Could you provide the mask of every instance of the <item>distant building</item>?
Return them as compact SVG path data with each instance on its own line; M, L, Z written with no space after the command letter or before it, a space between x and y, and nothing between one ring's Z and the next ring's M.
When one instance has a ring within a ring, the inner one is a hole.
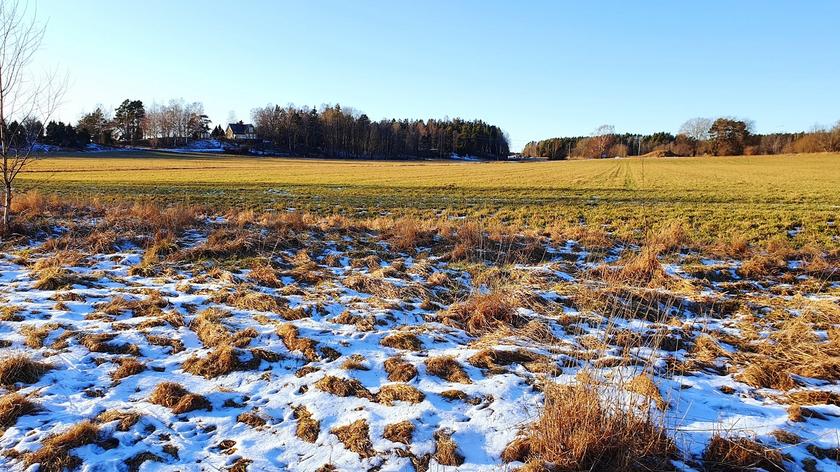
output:
M241 121L237 123L229 123L225 131L225 137L230 140L238 141L245 140L253 140L257 138L253 124L245 124Z

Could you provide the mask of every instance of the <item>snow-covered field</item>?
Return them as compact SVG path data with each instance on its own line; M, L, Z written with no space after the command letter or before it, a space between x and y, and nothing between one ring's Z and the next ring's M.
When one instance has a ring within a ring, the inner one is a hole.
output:
M691 253L663 256L663 281L656 286L608 287L593 274L606 263L619 268L621 248L591 252L573 241L545 241L541 255L509 264L455 261L439 238L420 239L418 249L399 249L388 231L326 224L240 223L221 217L208 218L174 234L126 236L106 220L74 223L96 229L61 228L10 247L0 256L0 344L4 361L23 355L45 367L33 376L4 372L2 392L9 403L15 391L31 404L0 425L0 470L23 470L39 462L42 470L59 470L64 464L87 470L350 470L512 470L524 464L500 459L507 446L541 416L545 383L571 384L580 380L582 371L613 386L618 378L651 377L659 394L628 389L626 396L647 398L678 449L672 463L680 470L704 470L704 451L713 434L748 438L781 453L788 470L837 470L840 441L840 360L817 357L840 350L838 283L825 280L810 292L802 290L811 276L794 263L770 279L748 281L738 276L739 261L705 259ZM791 351L784 364L791 374L773 371L780 359L776 348ZM792 352L798 349L815 355L811 368ZM755 380L765 369L782 377ZM61 435L68 430L80 433L75 440Z

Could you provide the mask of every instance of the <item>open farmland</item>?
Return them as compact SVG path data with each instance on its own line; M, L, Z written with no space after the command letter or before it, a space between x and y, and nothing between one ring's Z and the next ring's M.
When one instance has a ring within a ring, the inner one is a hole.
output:
M0 259L0 450L0 469L56 471L76 467L107 470L487 471L672 470L832 470L840 466L840 261L837 220L840 210L840 155L512 163L362 162L121 153L113 157L70 156L39 161L21 175L15 236L5 241Z
M629 238L644 236L637 230L678 218L691 227L694 235L706 241L735 236L761 240L799 227L802 238L832 246L840 232L834 221L840 209L840 154L824 154L718 158L636 159L520 163L502 162L487 163L334 161L142 153L118 153L106 157L55 157L38 162L21 178L21 187L73 196L96 196L105 199L152 199L165 202L209 204L216 208L293 208L325 214L340 213L350 216L376 216L384 212L394 215L461 217L468 216L539 228L562 221L603 227L609 232Z

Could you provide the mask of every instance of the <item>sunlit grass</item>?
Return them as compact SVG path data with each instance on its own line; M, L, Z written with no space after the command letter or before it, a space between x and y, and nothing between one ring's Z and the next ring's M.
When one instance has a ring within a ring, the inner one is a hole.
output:
M99 196L104 199L149 198L165 203L188 202L220 206L294 208L321 213L336 212L374 216L381 212L422 216L470 216L540 228L559 221L597 225L633 239L658 222L678 219L684 221L700 239L709 240L741 234L750 239L763 239L801 227L798 240L837 246L837 216L840 211L840 154L825 154L711 158L643 159L515 163L389 162L259 158L217 155L180 155L138 152L108 154L52 157L38 161L21 176L21 187L68 195Z

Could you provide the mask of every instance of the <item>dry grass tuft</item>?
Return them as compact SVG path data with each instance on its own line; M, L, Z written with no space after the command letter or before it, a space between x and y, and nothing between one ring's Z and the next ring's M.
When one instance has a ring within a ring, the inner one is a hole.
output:
M286 323L277 327L276 331L282 340L287 349L291 351L296 351L301 352L306 359L310 361L315 361L320 360L320 356L317 350L317 342L311 339L300 337L298 328L292 324Z
M79 277L71 272L61 267L52 266L40 270L37 274L37 278L32 287L38 290L47 290L51 291L69 288L81 281Z
M662 427L653 423L652 418L632 408L628 409L612 402L603 401L592 384L578 384L571 386L547 384L545 388L545 406L541 417L528 429L525 438L518 438L506 453L507 458L532 462L550 461L560 471L601 470L671 470L670 458L676 450L674 445Z
M123 358L116 361L119 365L118 368L111 373L112 380L117 381L126 377L137 374L144 371L146 368L144 364L133 358Z
M17 383L31 384L37 382L43 374L52 369L52 366L43 362L35 361L25 355L17 354L0 359L0 385L11 386Z
M253 370L259 367L261 359L253 353L237 349L231 346L219 346L215 350L208 354L203 356L193 356L184 361L182 367L184 371L209 379L218 377L236 371L244 371Z
M34 412L38 407L26 397L18 393L8 393L0 397L0 435L8 428L14 426L19 418Z
M786 370L783 364L768 360L760 360L749 365L740 373L734 376L735 379L753 387L760 388L771 388L785 391L795 388L797 384Z
M410 445L412 440L415 427L411 421L406 420L400 422L386 425L384 429L383 436L384 438L393 442L400 443L407 445Z
M786 398L788 403L799 405L832 405L840 407L840 394L828 391L814 390L803 390L801 391L791 392L787 393Z
M650 375L642 374L629 380L624 386L627 391L640 395L655 404L660 410L664 411L668 408L668 403L663 398L657 386Z
M225 291L221 291L212 297L212 301L229 305L244 310L271 312L279 312L285 307L285 303L282 299L263 293L250 290L243 286L239 286L235 291L231 292Z
M369 429L367 421L362 418L348 425L334 428L329 431L337 436L347 449L358 454L362 458L367 458L371 457L375 454L372 443L369 436Z
M411 363L398 356L387 359L384 363L384 367L388 375L388 380L394 382L407 382L416 377L418 372L416 367Z
M426 397L421 391L414 387L403 383L396 383L382 386L376 394L376 398L377 402L390 406L396 401L402 401L414 404L422 402Z
M446 431L441 431L439 430L434 433L436 448L434 455L435 460L440 464L446 466L458 466L462 465L464 461L464 457L457 448L457 445L451 437L451 433Z
M43 472L62 472L67 469L73 470L81 464L81 459L70 454L70 450L97 442L99 434L99 427L88 420L73 426L61 433L47 438L42 441L41 449L23 455L23 463L27 468L39 463L38 471Z
M414 334L409 332L401 331L383 337L379 344L384 346L399 349L415 351L421 350L423 346L421 340Z
M25 325L20 327L20 332L24 337L24 344L28 347L35 349L43 347L45 339L55 330L61 326L57 323L47 323L40 325Z
M495 292L488 294L477 294L472 296L465 302L454 305L447 311L441 314L442 322L447 325L463 329L472 335L479 335L505 327L512 328L519 328L527 324L527 319L517 313L514 307L513 298L510 294L502 292Z
M127 431L139 421L141 415L135 412L114 410L108 410L99 414L96 418L96 422L102 424L109 423L114 421L118 421L117 430L123 432Z
M353 354L344 360L341 366L343 369L350 370L362 370L366 371L370 369L367 364L365 357L360 354Z
M140 352L138 346L128 343L113 343L112 340L116 337L116 333L96 333L94 334L85 334L80 336L80 343L92 352L115 354L124 354L139 355Z
M712 472L736 472L740 471L747 472L760 468L770 472L785 471L782 454L777 450L769 448L756 441L746 438L736 438L732 439L724 437L716 433L709 442L703 454L704 470Z
M356 379L345 379L329 375L324 377L315 383L315 387L322 391L341 397L348 397L352 396L360 398L364 398L374 401L374 395L368 390Z
M312 418L312 414L308 411L306 407L301 405L302 406L295 407L293 412L294 416L297 421L296 431L296 435L303 440L312 443L316 441L320 433L320 422Z
M255 412L244 412L237 416L237 422L243 423L248 425L254 428L258 428L265 425L268 422L264 418Z
M180 414L200 409L203 409L208 411L212 410L212 406L208 400L203 396L191 393L179 384L172 382L162 382L156 386L149 398L151 403L163 406L171 409L173 414Z
M268 263L261 263L253 265L248 275L248 279L258 284L266 287L277 288L281 287L283 285L277 270Z
M457 361L452 356L438 356L429 358L425 361L426 371L430 374L451 382L463 383L468 384L472 383L470 378Z

